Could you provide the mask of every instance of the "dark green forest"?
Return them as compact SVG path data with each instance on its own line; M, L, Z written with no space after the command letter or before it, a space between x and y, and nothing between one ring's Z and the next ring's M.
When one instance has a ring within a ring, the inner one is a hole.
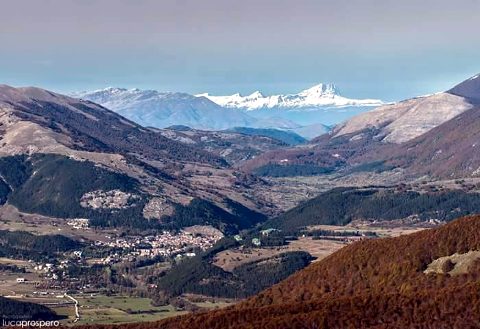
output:
M14 320L37 321L35 320L50 321L55 320L59 318L54 312L45 306L40 305L32 303L25 302L21 302L14 300L2 297L0 297L0 314L3 319L8 320Z
M219 229L223 232L229 234L237 233L240 230L251 227L256 224L266 220L265 216L257 212L253 211L234 201L227 199L224 202L231 212L225 210L208 201L196 198L192 200L187 206L179 205L175 205L175 211L173 215L162 218L162 225L166 228L177 229L194 225L211 225Z
M466 215L480 212L480 194L467 192L459 190L420 192L380 188L337 188L321 194L315 198L307 201L279 216L264 223L263 227L273 227L288 231L297 231L305 226L314 225L345 225L354 220L392 220L405 218L409 216L417 216L421 220L425 221L432 219L447 221Z
M212 264L214 256L219 252L237 244L230 239L225 239L208 251L180 262L164 275L157 280L158 288L165 295L172 297L178 296L184 293L192 293L218 297L235 298L244 298L255 294L279 282L295 272L307 266L314 258L306 252L287 252L262 260L241 265L236 268L230 273Z
M70 238L60 235L35 235L28 232L20 231L13 231L0 230L0 257L8 257L18 259L28 259L39 260L51 257L55 257L57 253L69 251L84 247L81 243Z

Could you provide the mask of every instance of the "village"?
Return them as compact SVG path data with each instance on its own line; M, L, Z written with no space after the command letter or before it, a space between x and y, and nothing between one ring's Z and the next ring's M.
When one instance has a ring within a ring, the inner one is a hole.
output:
M136 235L123 235L119 236L112 233L102 236L102 239L96 239L92 243L92 247L105 247L111 249L112 253L105 257L95 260L96 263L109 264L129 260L136 257L149 258L154 258L159 256L167 258L172 257L192 257L196 255L196 251L209 249L224 236L222 232L212 227L206 226L191 226L177 232L166 231L166 230L153 235L142 236ZM75 230L84 231L90 230L89 219L78 218L76 219L71 219L66 223ZM83 254L79 251L75 253L81 258Z
M27 289L35 295L39 295L42 289L69 289L73 288L81 290L88 289L89 285L79 285L79 277L71 274L71 269L75 267L82 268L94 266L107 266L130 262L140 261L167 262L195 256L200 252L210 248L223 237L222 233L214 228L201 226L193 226L177 232L163 231L156 234L143 236L135 235L118 234L110 232L89 241L81 248L60 254L54 259L15 261L23 270L9 275L7 281L12 283L34 287L40 289ZM78 231L91 231L88 219L72 219L67 222L67 225ZM4 259L4 263L11 263L15 260ZM2 286L0 282L0 292Z
M125 252L121 253L116 252L100 260L104 265L131 259L133 257L137 257L152 258L160 256L167 258L170 257L192 257L196 255L196 250L206 250L210 248L219 240L224 236L220 233L211 235L182 231L175 233L164 231L162 233L143 237L136 236L132 236L112 239L106 242L98 241L94 242L96 246L105 246L114 249L120 249Z

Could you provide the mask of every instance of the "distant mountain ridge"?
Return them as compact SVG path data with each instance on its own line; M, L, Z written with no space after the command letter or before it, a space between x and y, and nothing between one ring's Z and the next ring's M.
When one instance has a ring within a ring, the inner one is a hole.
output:
M375 106L385 104L381 101L369 99L363 100L348 99L340 95L334 85L320 84L297 94L285 95L263 96L260 92L244 97L239 94L231 96L211 96L207 94L192 95L178 92L161 92L153 90L148 90L117 88L110 87L98 90L72 93L72 97L88 100L102 105L141 125L159 128L166 128L170 126L182 125L201 130L223 130L238 127L278 129L293 131L305 138L311 139L327 132L332 123L337 123L356 114L361 113ZM280 111L271 111L275 109L283 109Z
M306 139L295 133L290 131L286 131L274 129L264 128L265 129L256 128L240 127L236 127L229 130L230 131L248 135L269 137L283 142L288 145L297 145L306 142Z
M235 109L242 109L250 111L265 109L284 109L288 110L311 109L326 107L366 106L370 107L384 105L383 101L376 99L352 99L341 96L337 88L334 84L319 84L295 94L275 95L267 96L263 95L259 90L249 95L243 96L238 93L227 96L214 96L207 93L199 94L197 96L205 97L222 106Z
M272 129L262 129L248 128L231 129L220 131L212 131L198 130L185 126L172 126L164 129L150 128L150 129L169 139L202 149L225 159L229 164L237 166L241 163L253 158L266 151L277 149L300 143L306 140L295 133Z
M165 128L174 125L185 125L196 129L217 130L229 129L233 126L253 126L258 120L244 113L240 112L229 113L228 117L225 117L225 109L215 103L204 97L196 97L187 93L169 92L161 92L153 90L148 90L117 88L109 87L109 88L98 90L91 92L81 92L72 94L73 97L85 99L100 104L141 125L146 126L153 126L157 128Z

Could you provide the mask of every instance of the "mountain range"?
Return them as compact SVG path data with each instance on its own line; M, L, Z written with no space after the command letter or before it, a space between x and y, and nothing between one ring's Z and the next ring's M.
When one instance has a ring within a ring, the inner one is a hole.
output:
M275 95L265 96L260 91L256 91L249 95L243 96L238 93L227 96L214 96L207 93L196 95L198 96L205 97L222 106L227 108L240 109L251 111L266 109L301 110L315 110L319 108L333 107L337 108L351 106L365 106L369 107L382 105L383 101L376 99L350 99L340 95L337 88L334 84L319 84L295 94Z
M480 95L480 79L476 76L459 84L448 91L427 96L417 97L393 104L385 105L354 117L336 126L328 133L314 139L307 145L268 152L244 164L244 169L250 171L260 170L265 173L265 168L274 167L276 172L284 171L291 173L293 168L305 166L327 168L332 171L345 169L368 163L383 163L406 170L411 175L431 175L438 178L443 177L477 176L479 172L480 162L473 150L479 142L477 138L478 124L478 99L476 95Z
M165 128L174 125L184 125L195 129L216 130L221 130L239 126L253 126L257 120L242 112L231 112L226 115L224 108L204 97L197 97L186 93L160 92L152 90L147 90L116 88L105 88L107 89L98 90L91 92L77 93L72 95L73 96L84 99L100 104L141 125L146 126L151 126L157 128Z
M73 97L89 100L102 105L141 125L162 128L174 125L183 125L202 130L220 130L238 127L265 128L287 130L295 132L309 139L325 133L328 129L327 125L340 122L344 119L373 107L383 104L380 100L368 99L364 100L350 99L340 96L334 85L320 84L296 94L286 95L263 96L259 91L245 97L238 94L227 96L211 96L207 94L190 95L185 93L171 92L160 92L153 90L128 89L111 87L90 92L82 92L72 93Z
M250 173L266 176L304 176L352 170L377 170L384 171L396 168L413 177L426 176L436 178L476 177L480 175L480 159L474 150L479 144L477 94L480 94L480 80L476 75L445 92L381 106L338 125L329 132L306 143L298 135L272 129L238 128L217 132L187 128L178 125L168 128L146 128L94 102L65 96L38 88L15 88L4 85L0 87L1 120L2 128L0 154L5 157L30 156L10 160L14 163L33 168L51 160L63 170L70 170L85 161L105 170L123 175L116 184L132 191L148 191L143 200L147 203L160 195L171 208L188 206L193 199L203 200L223 211L230 212L232 202L256 212L267 214L275 213L275 205L244 190L258 186L265 186L265 182ZM131 104L131 94L138 101L153 104L160 98L175 103L179 96L174 94L110 89L95 94L102 103L116 102ZM214 108L217 112L247 115L241 111L224 108L203 97L184 95L182 99ZM66 157L61 161L56 158L45 159L36 155ZM37 184L43 183L25 174L25 184L31 179ZM56 215L40 208L30 211L42 211L46 215ZM16 195L6 192L5 201ZM88 172L97 176L96 169L89 168ZM62 190L68 185L54 187ZM166 192L151 192L160 189ZM132 104L131 111L136 111Z
M460 216L478 213L479 204L480 153L476 151L480 141L480 79L477 74L444 92L383 105L338 124L326 133L307 142L290 131L244 126L211 131L175 124L168 127L145 127L97 103L32 87L18 88L0 85L0 205L22 216L38 216L38 223L86 218L93 228L141 234L167 230L175 232L191 226L208 226L227 236L211 249L175 264L171 269L153 274L137 285L143 289L146 281L158 287L149 290L150 297L169 303L184 293L249 298L226 309L187 315L153 324L134 324L135 328L319 328L346 327L359 328L462 327L478 327L479 240L479 216L468 217L448 222ZM255 239L278 250L303 233L314 225L356 225L360 223L393 226L397 224L428 226L444 224L440 227L397 238L365 239L358 233L360 240L311 265L311 256L303 251L260 259L234 268L231 272L217 266L233 250L245 250L250 256ZM156 104L160 101L171 105L171 113L183 111L175 105L179 97L189 104L202 104L216 113L231 113L254 118L249 113L297 111L265 109L252 110L225 108L204 97L114 89L96 95L102 103L130 104L132 93L139 103ZM359 173L380 174L374 185L357 179ZM301 199L290 195L303 188L302 184L311 190ZM62 239L76 248L76 241ZM291 179L287 176L319 176ZM393 184L387 177L398 174ZM2 219L15 221L7 214ZM128 111L137 112L134 105Z
M230 164L236 166L265 152L286 147L290 145L297 145L305 142L306 140L297 134L287 131L272 129L242 128L233 128L228 130L214 131L197 130L186 126L180 126L176 125L164 129L150 128L165 137L192 146L199 148L223 158Z

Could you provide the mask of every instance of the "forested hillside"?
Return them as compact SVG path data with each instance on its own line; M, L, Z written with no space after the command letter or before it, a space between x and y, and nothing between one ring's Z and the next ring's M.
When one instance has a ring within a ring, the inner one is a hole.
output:
M345 225L354 220L385 221L401 219L412 217L421 221L427 221L431 219L443 221L449 221L457 217L480 212L480 193L470 192L459 190L440 190L434 187L427 192L408 190L404 187L392 188L373 188L338 188L327 191L312 199L307 201L277 217L266 222L262 226L279 228L286 231L295 231L303 227L313 225Z
M146 200L138 188L138 182L131 177L102 168L89 161L76 161L63 156L40 154L36 154L30 157L19 156L0 158L0 173L10 190L8 202L24 212L33 213L62 218L87 218L92 219L92 225L99 226L126 226L142 228L152 227L152 223L143 218L142 211ZM93 209L81 206L81 199L88 192L99 190L109 191L117 189L129 193L135 193L140 196L132 206L114 211L107 209Z
M22 211L60 218L89 218L91 225L101 227L128 227L142 229L162 228L175 229L195 225L212 225L226 232L236 232L240 229L248 228L267 219L264 215L251 210L236 202L226 199L224 204L231 212L221 208L208 201L200 199L194 199L187 205L175 205L174 213L152 222L144 217L143 210L150 197L140 189L138 181L126 175L103 168L89 161L76 161L63 156L42 154L36 154L29 157L23 156L17 156L0 158L0 199L3 203L7 201ZM117 190L131 196L129 203L118 207L110 208L94 208L81 205L85 195L95 191L112 191Z
M161 296L170 298L186 293L193 293L207 296L233 298L238 299L249 297L283 280L293 273L306 267L314 258L306 252L287 252L261 260L247 263L239 266L228 272L213 264L214 256L219 252L237 245L237 242L230 238L225 238L218 243L213 248L190 259L185 259L177 264L163 276L156 281Z
M77 241L62 235L36 235L22 231L12 231L0 230L0 257L4 257L17 259L34 260L38 260L55 257L57 253L74 250L83 246L81 243Z
M424 273L433 261L456 254L465 254L470 251L480 250L480 217L474 216L460 219L441 227L395 238L365 240L350 245L297 273L275 286L242 303L227 309L169 319L155 324L136 325L135 328L191 329L256 328L280 329L297 328L476 328L480 325L480 287L478 283L480 276L480 258L471 257L460 263L451 262L435 272ZM124 326L121 328L133 328L133 326ZM106 326L93 326L98 329Z
M34 87L16 88L0 84L0 205L7 203L14 206L21 212L59 218L88 218L92 227L110 227L145 230L170 228L179 229L190 223L214 225L229 232L254 224L275 210L273 205L246 192L256 185L265 185L264 181L234 169L222 155L208 151L208 141L198 138L200 145L194 145L166 137L152 129L143 127L99 105ZM244 153L239 158L254 156L265 148L284 146L282 142L265 137L260 138L234 133L230 134L242 137L240 148ZM248 208L253 217L243 218L235 210L243 207ZM252 153L248 145L248 140L259 140ZM228 145L219 145L218 153L229 150ZM214 143L222 144L221 132ZM186 218L195 213L194 218Z
M175 207L175 211L173 215L164 217L161 224L165 227L178 228L196 225L211 225L222 230L224 232L229 234L238 232L239 230L249 228L257 224L266 220L266 216L257 212L251 210L236 202L229 200L225 200L226 205L230 211L227 211L207 201L199 199L193 199L188 206L178 205Z

